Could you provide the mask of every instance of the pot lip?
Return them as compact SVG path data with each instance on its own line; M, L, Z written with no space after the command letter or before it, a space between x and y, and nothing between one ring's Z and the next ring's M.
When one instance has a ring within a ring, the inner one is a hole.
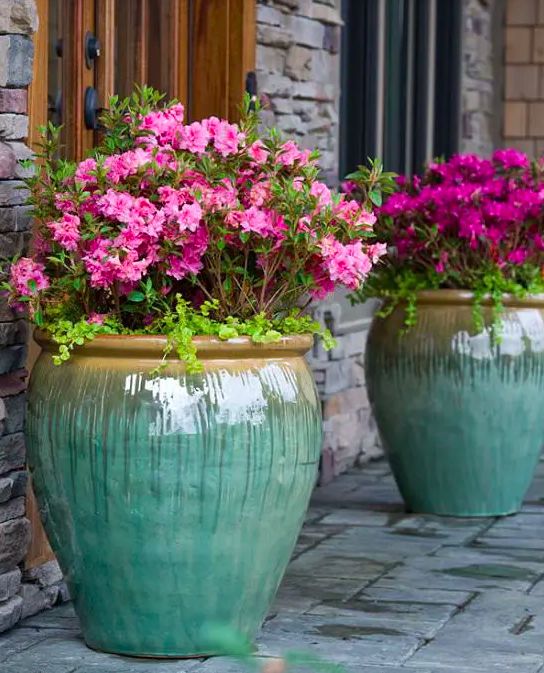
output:
M314 341L313 335L309 334L283 336L278 342L266 343L254 343L250 337L244 336L223 340L213 336L194 336L193 341L197 350L197 355L207 359L245 359L290 356L303 356L312 348ZM75 355L85 353L86 356L113 357L143 357L162 360L168 337L161 335L127 335L105 334L98 336L73 350ZM59 347L43 329L35 328L33 338L43 350L55 352ZM177 354L173 353L168 356L168 360L179 361Z
M474 303L474 293L469 290L445 289L439 289L437 290L427 290L421 291L416 294L418 304L455 305L465 305ZM503 294L502 301L505 306L534 307L544 308L544 294L530 294L523 298L519 298L513 295L507 294ZM483 298L481 305L491 306L493 302L491 297L488 295Z

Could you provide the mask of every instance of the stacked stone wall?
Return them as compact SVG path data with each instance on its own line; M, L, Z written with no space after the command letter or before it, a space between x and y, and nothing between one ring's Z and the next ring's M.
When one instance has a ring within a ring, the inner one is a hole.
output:
M8 629L18 621L54 603L66 591L62 588L60 571L55 560L25 571L24 562L31 536L30 523L26 516L27 472L25 468L25 451L23 429L26 395L27 372L24 368L26 359L27 325L8 308L4 297L0 296L0 632ZM0 255L2 259L2 274L5 274L5 260L25 250L31 225L28 207L24 205L27 196L22 179L26 171L19 162L32 154L24 142L28 134L28 89L32 76L33 44L31 35L37 28L36 9L33 0L1 0L0 5Z
M321 164L324 175L331 184L338 181L338 121L340 90L340 53L341 29L340 0L258 0L257 13L257 74L259 90L265 104L264 118L266 123L276 126L287 135L296 138L302 147L311 149L318 148L321 153Z

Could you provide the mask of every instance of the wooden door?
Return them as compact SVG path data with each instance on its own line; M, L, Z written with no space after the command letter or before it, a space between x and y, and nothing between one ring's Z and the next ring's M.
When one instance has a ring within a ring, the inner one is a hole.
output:
M248 73L253 71L255 54L255 0L37 0L40 24L36 39L35 77L31 90L31 124L33 128L49 120L63 125L62 139L67 157L81 159L97 140L97 133L88 120L93 106L102 108L113 93L126 97L136 84L147 84L184 103L188 120L213 115L235 120Z
M81 160L97 141L98 132L92 125L92 109L104 107L112 94L128 95L136 84L147 84L184 103L188 120L214 115L234 121L237 117L248 74L254 70L255 48L255 0L36 0L40 27L35 36L34 76L29 95L30 118L30 144L35 147L38 140L37 127L51 121L62 126L63 153L69 158ZM53 557L42 528L34 497L29 490L27 514L31 520L33 535L26 565L37 565Z

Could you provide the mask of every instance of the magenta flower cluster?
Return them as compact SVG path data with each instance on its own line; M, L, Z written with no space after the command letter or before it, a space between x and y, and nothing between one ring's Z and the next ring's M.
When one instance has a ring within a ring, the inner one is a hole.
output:
M544 264L544 180L542 164L530 162L526 155L514 149L499 149L488 159L470 154L453 156L447 163L432 162L422 176L397 178L398 187L379 210L379 222L376 227L377 236L388 243L389 253L386 264L376 268L376 278L372 285L388 284L396 273L419 275L420 286L428 282L434 286L474 289L486 273L527 287L540 274ZM348 184L346 189L353 191L356 185Z
M114 130L121 140L112 153L107 145L63 174L48 163L33 187L33 199L39 224L31 257L21 258L11 266L11 300L15 303L25 301L33 311L57 311L60 303L66 315L95 322L98 316L113 316L129 328L152 324L180 295L197 307L204 299L214 300L219 321L232 314L243 318L261 313L271 318L298 306L305 296L321 298L341 285L353 290L359 288L385 248L371 241L375 217L368 205L331 192L317 177L316 157L308 150L299 148L295 142L281 140L275 132L260 138L253 119L243 119L240 126L214 117L185 124L183 107L180 103L124 117Z

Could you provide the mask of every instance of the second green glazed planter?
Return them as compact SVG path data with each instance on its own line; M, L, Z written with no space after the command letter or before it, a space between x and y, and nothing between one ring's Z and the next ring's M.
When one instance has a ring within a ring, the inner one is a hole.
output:
M501 342L496 344L491 338L492 310L490 305L484 305L486 328L477 334L474 328L472 296L469 292L442 290L420 293L418 300L417 324L403 335L404 309L400 305L386 318L375 317L365 353L368 391L385 450L402 495L410 511L459 516L507 515L518 511L530 482L544 442L544 296L532 297L521 300L506 297Z
M55 346L38 335L43 350L31 376L27 422L27 443L29 464L48 536L65 574L87 645L96 649L128 655L159 657L188 657L222 653L220 643L228 634L253 639L271 604L295 544L316 477L321 445L320 403L304 355L313 342L310 336L284 338L276 344L254 345L246 338L223 342L213 338L195 339L204 372L188 375L182 363L173 359L158 377L150 373L161 361L165 338L102 336L78 349L68 363L54 367L50 355Z

